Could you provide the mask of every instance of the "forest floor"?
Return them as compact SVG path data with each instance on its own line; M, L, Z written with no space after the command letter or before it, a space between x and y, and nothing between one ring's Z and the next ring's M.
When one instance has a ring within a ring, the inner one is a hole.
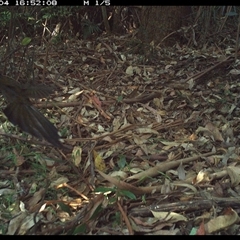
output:
M37 102L36 106L52 121L59 130L65 149L57 149L28 135L12 125L1 115L0 139L1 147L0 191L1 227L3 234L69 234L108 235L155 234L178 235L239 234L240 190L240 112L239 103L240 99L239 62L235 60L235 49L227 44L211 45L199 50L177 44L173 47L148 46L130 37L109 37L103 36L95 40L70 40L63 44L53 44L46 49L35 45L34 73L38 82L53 85L57 93L50 99ZM14 58L16 66L25 60L19 55ZM26 72L23 68L18 74L20 82ZM29 48L25 55L30 55L33 50ZM6 104L2 101L1 108Z

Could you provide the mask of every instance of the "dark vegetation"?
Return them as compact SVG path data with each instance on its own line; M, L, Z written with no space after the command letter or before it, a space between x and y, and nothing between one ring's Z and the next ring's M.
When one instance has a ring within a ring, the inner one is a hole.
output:
M160 7L123 6L91 7L76 6L50 7L0 7L0 86L3 78L16 81L16 85L32 88L43 85L55 90L51 96L28 100L54 125L53 132L58 143L55 126L59 132L64 148L51 146L48 142L40 140L24 132L34 121L28 121L27 113L19 110L13 117L17 123L17 113L24 128L20 129L9 122L3 112L8 103L1 97L0 104L0 157L1 161L0 178L0 229L2 234L45 234L87 234L91 235L110 234L126 235L131 234L170 234L174 235L239 234L240 190L240 161L239 73L239 7L228 6ZM25 95L18 90L18 97ZM45 139L49 140L50 132Z

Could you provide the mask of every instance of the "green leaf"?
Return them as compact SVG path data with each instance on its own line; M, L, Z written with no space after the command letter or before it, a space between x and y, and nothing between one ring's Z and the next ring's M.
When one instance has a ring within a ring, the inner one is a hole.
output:
M122 102L123 98L122 94L121 96L118 96L117 99L118 102Z
M28 37L26 37L22 40L21 44L24 46L28 45L31 41L32 39Z
M83 224L75 228L73 232L73 235L81 233L83 234L86 233L87 226L84 222Z
M136 196L131 192L127 190L120 190L119 193L123 196L125 196L131 199L136 200Z
M62 211L67 212L71 217L72 213L71 210L69 206L61 202L58 203L58 204L60 207Z
M126 166L127 163L126 158L124 155L121 155L119 158L118 162L117 163L119 168L122 169Z
M195 227L193 228L192 228L190 233L188 234L191 235L196 235L197 233L197 228Z

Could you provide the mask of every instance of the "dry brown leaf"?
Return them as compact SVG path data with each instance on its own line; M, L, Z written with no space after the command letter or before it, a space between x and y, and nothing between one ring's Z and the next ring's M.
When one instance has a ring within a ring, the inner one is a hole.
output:
M151 210L152 214L153 212L154 217L162 221L166 221L171 223L175 223L181 221L185 221L183 222L187 221L187 218L180 214L173 212L159 212Z
M239 185L240 181L240 168L238 167L231 166L227 167L227 173L229 174L231 181L231 185L234 187L238 185Z
M39 191L35 192L33 196L28 202L29 203L27 203L30 209L29 211L31 212L31 209L34 208L37 203L41 200L45 193L45 189L43 188L42 187Z
M94 150L93 149L94 162L96 169L97 169L104 172L105 170L106 172L106 166L104 161L102 157Z
M177 170L178 174L178 178L181 180L185 180L186 176L184 168L182 164L182 163L178 166Z
M231 208L229 208L227 212L224 215L220 216L217 217L211 220L207 223L205 225L205 230L207 234L211 234L218 231L229 228L231 226L239 221L239 217L236 211L235 211Z
M220 141L223 142L224 140L218 128L215 126L210 122L208 122L205 127L211 132L213 136L216 141Z
M197 231L197 235L206 235L204 224L203 220L199 227Z
M13 235L17 233L19 235L23 235L39 221L41 217L40 213L36 215L35 213L29 214L25 211L26 212L21 212L18 216L12 219L9 224L8 229L7 235Z
M194 180L193 178L193 184L197 185L198 184L203 183L210 182L210 173L205 171L206 170L201 170L198 174Z
M55 180L51 182L50 187L53 187L58 188L62 187L62 184L69 182L69 179L65 176L61 176L59 177Z
M72 151L72 160L75 166L79 167L80 164L82 159L82 148L78 146L74 146L73 150Z

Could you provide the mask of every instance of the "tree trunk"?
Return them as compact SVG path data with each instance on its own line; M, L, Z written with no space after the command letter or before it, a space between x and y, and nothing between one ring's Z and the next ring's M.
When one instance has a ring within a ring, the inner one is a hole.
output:
M185 24L188 17L191 12L191 7L187 6L147 6L143 6L142 9L140 18L141 20L141 26L139 29L138 36L143 42L148 43L153 41L157 44L167 36L172 33L180 29ZM175 44L178 39L178 34L174 33L164 40L163 44L168 46Z

